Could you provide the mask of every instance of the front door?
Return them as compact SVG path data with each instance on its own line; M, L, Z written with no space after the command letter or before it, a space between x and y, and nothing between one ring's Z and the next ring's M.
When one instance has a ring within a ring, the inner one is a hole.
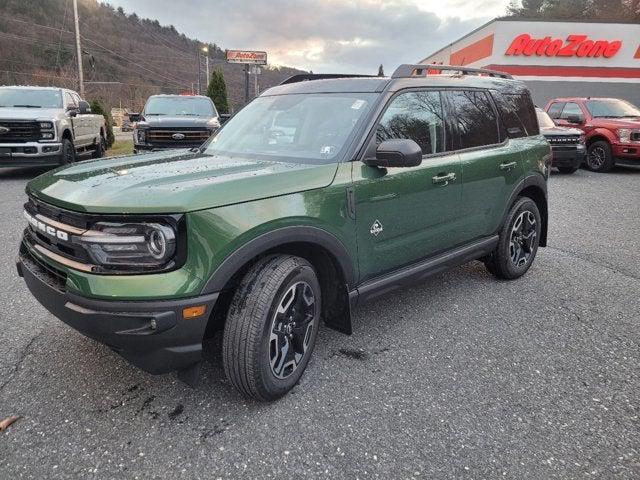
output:
M456 244L461 190L461 169L458 155L447 151L443 102L441 93L433 90L412 90L397 95L392 99L377 126L375 134L371 141L377 143L391 139L412 139L422 147L423 157L421 165L408 168L381 168L371 167L359 162L353 162L353 180L360 274L361 281L398 268L439 252Z

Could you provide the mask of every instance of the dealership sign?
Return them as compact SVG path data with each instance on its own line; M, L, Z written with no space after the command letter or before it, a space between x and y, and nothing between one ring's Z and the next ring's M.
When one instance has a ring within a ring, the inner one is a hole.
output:
M259 65L267 65L267 53L262 51L252 51L230 50L226 50L226 58L227 62L232 63L254 64Z
M517 56L521 55L528 56L563 57L596 58L602 57L607 58L614 57L620 50L622 46L622 40L592 40L586 35L578 35L576 34L568 35L565 40L548 36L541 38L533 38L528 34L521 34L515 38L505 53L505 55L512 56Z

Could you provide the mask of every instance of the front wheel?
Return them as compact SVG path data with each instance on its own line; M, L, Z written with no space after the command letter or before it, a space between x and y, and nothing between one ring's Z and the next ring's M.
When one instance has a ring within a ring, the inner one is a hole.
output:
M223 335L223 361L226 375L234 386L246 396L263 401L274 400L283 396L299 381L309 361L316 341L321 316L321 290L314 268L304 259L289 255L274 255L262 259L248 271L235 293L229 309Z
M106 140L101 136L96 144L95 149L92 155L92 158L100 158L104 157L107 147Z
M542 220L536 203L528 197L521 197L513 205L500 232L498 245L493 253L483 259L487 270L498 278L511 280L518 278L525 274L531 266L538 250Z
M75 148L71 140L64 138L62 142L62 164L67 165L73 163L76 159L76 155Z
M601 173L608 172L613 168L614 164L611 147L607 141L597 141L589 146L587 154L586 163L587 168L592 171Z

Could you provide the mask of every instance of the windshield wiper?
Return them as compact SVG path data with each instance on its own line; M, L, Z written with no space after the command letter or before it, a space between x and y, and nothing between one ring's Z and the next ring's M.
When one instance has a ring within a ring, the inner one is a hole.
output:
M149 116L151 115L158 116L167 115L164 113L146 113L145 116Z
M25 105L13 105L14 108L42 108L41 106L37 105L23 104Z

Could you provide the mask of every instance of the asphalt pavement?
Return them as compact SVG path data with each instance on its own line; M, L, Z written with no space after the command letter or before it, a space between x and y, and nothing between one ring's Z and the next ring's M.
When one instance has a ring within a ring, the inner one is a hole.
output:
M550 247L541 250L529 274L514 282L496 282L477 261L434 277L426 282L367 304L355 313L354 335L348 337L324 328L320 333L314 356L300 384L285 399L269 404L252 403L239 395L225 379L221 361L219 336L205 345L206 360L200 385L190 389L172 375L152 376L134 368L105 347L87 339L49 314L32 298L15 271L14 262L24 221L21 215L25 183L38 172L31 170L0 170L0 419L13 414L23 417L0 435L0 479L112 478L263 478L510 478L515 479L640 478L640 169L618 169L609 174L595 174L582 170L571 176L553 175L550 181Z

